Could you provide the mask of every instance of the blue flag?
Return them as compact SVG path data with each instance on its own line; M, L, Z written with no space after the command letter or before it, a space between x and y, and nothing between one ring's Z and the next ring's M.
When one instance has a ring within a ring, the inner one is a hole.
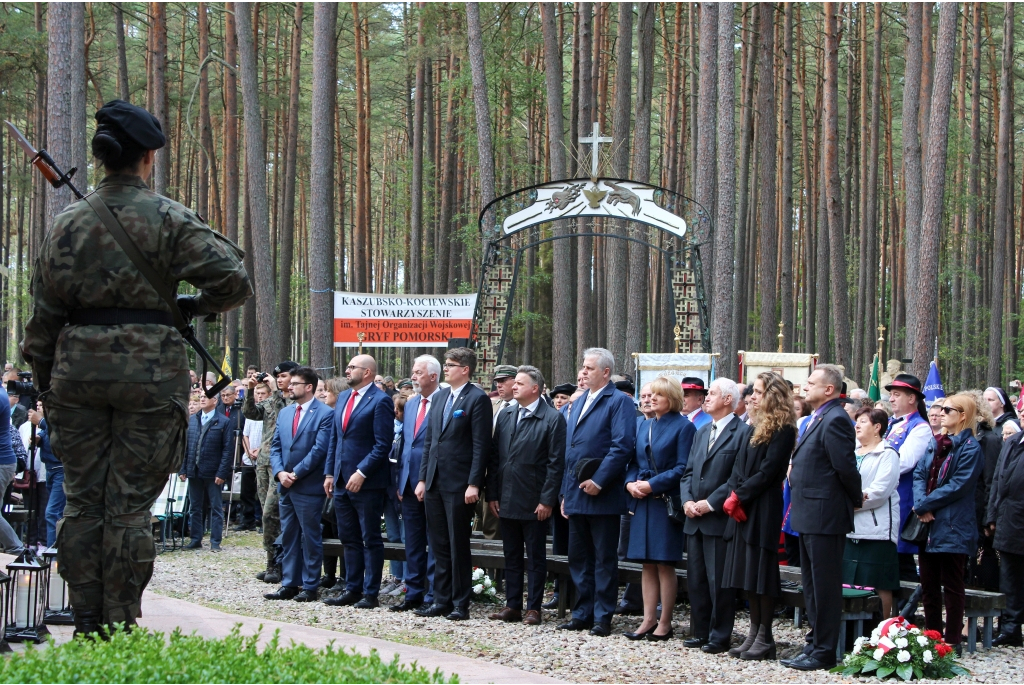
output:
M938 369L936 364L933 360L930 365L928 376L923 389L926 404L930 407L935 401L946 397L941 381Z

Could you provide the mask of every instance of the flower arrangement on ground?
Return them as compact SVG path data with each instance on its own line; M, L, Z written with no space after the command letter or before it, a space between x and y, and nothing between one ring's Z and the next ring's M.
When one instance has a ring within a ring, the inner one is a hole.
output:
M870 638L860 637L856 640L853 651L847 654L842 662L832 670L845 676L858 675L872 675L882 679L898 676L901 680L951 678L960 675L969 675L969 671L957 663L954 648L943 640L941 633L931 630L922 630L900 617L884 621L872 631Z
M498 601L496 597L497 591L491 578L480 567L474 567L472 573L474 601L488 603L494 603Z

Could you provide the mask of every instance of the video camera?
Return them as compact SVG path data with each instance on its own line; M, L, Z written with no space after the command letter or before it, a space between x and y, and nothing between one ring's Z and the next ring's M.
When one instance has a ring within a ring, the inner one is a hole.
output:
M35 407L35 397L39 394L32 381L32 372L28 371L18 372L18 377L23 380L18 381L10 380L7 382L6 391L12 395L27 396L32 398L31 406Z

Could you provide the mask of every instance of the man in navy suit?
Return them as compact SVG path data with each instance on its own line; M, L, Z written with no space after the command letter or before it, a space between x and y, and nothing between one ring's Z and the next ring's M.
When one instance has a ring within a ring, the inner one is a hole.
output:
M224 511L221 496L222 486L230 476L230 463L233 438L228 419L215 411L218 398L209 398L200 392L201 410L189 418L185 459L179 471L179 476L182 481L188 480L190 507L189 527L192 541L184 549L201 549L204 530L203 517L204 504L208 503L210 507L211 531L211 550L219 552L224 522Z
M428 551L427 536L427 524L424 505L415 495L421 464L429 412L438 394L441 365L434 356L424 355L414 359L411 377L418 386L420 391L406 402L404 416L403 439L399 474L396 482L397 494L401 504L405 535L406 563L405 583L407 590L404 601L390 607L391 611L399 612L417 609L423 604L432 604L432 587L434 564L432 552Z
M313 396L319 377L310 367L300 367L292 371L288 394L294 403L280 410L271 446L270 460L272 476L278 483L282 546L282 585L276 592L265 594L264 598L276 600L316 601L323 553L320 521L324 502L323 482L324 464L331 438L332 410Z
M325 477L323 486L327 496L333 496L338 533L344 548L346 584L345 590L340 596L324 600L326 605L377 608L384 560L384 547L380 524L390 479L389 456L394 438L395 409L392 399L373 382L378 370L374 358L368 355L358 355L352 359L345 370L350 389L339 396L334 411L333 428L324 471Z
M572 578L578 593L571 620L557 627L563 630L590 630L591 635L608 636L617 598L618 578L617 547L621 515L628 513L624 481L627 465L635 451L636 411L631 399L616 389L610 378L614 370L614 357L607 349L591 348L584 352L582 374L588 392L574 402L567 422L566 461L561 490L561 514L569 520L569 561Z
M844 374L838 366L823 364L817 367L805 383L805 398L814 411L802 428L791 461L789 480L792 490L790 518L793 529L799 532L801 574L807 614L811 629L802 653L795 658L780 661L784 665L801 671L822 670L835 666L840 632L842 605L842 563L847 533L854 531L854 510L863 504L862 486L855 455L855 432L840 400Z
M419 616L446 616L450 620L469 619L469 604L472 596L470 533L476 503L485 484L485 467L491 450L493 413L491 403L485 392L469 382L476 365L476 354L468 348L455 348L446 351L444 368L450 387L439 393L428 414L418 481L414 495L424 503L427 520L429 544L435 556L434 604L415 610Z

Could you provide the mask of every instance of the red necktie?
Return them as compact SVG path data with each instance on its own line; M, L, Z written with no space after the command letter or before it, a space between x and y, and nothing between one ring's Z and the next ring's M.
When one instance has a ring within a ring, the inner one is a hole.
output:
M292 438L296 434L300 419L301 405L296 405L296 410L293 421L292 430Z
M347 403L345 411L343 418L343 431L347 431L347 428L351 414L354 408L355 400L357 395L357 391L352 391L349 402Z
M430 399L426 398L421 398L419 409L417 416L414 429L414 437L418 434L426 413L427 405Z
M230 418L231 410L231 406L227 405L225 405L225 414L226 418Z

